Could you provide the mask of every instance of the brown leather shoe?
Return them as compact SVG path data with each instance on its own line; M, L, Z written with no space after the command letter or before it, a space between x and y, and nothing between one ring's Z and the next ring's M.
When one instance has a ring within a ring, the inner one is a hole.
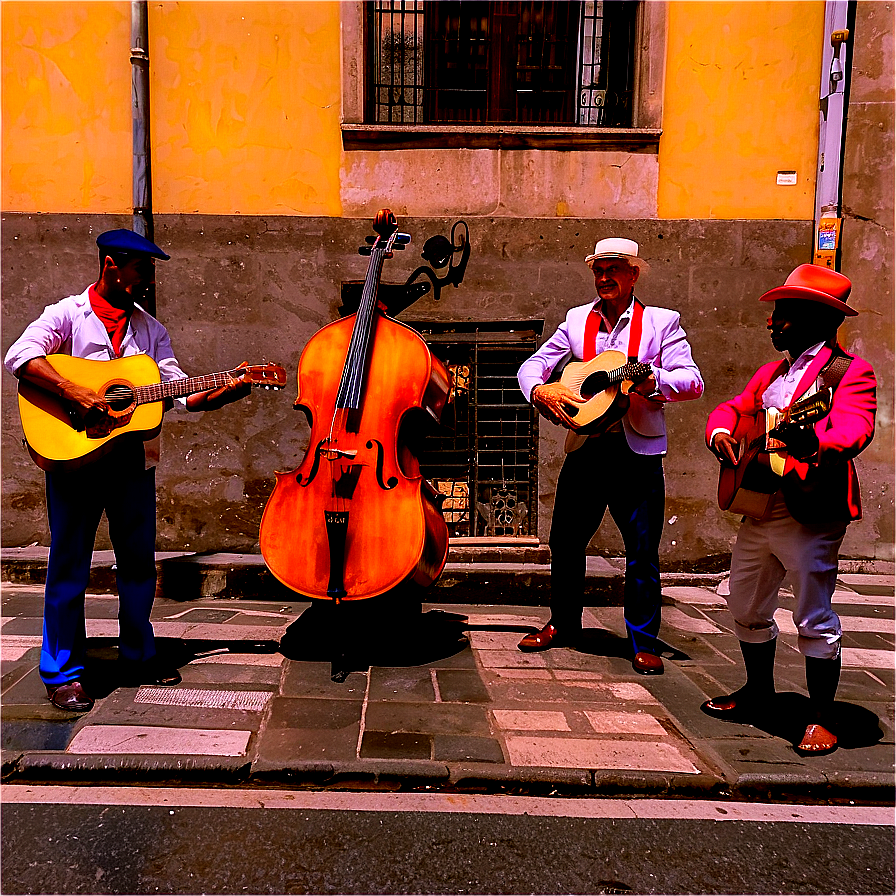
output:
M795 748L796 752L809 756L825 755L834 751L837 747L837 737L820 723L812 723L807 726L801 742Z
M664 664L660 656L642 651L635 654L632 662L632 666L635 671L641 674L650 675L656 675L663 674L664 670Z
M751 696L742 689L731 694L712 698L701 705L701 710L711 716L725 720L736 721L745 721L751 718L761 715L764 710L771 706L775 696L773 692L761 697Z
M75 680L59 686L46 685L48 697L55 707L60 709L73 712L86 712L93 708L94 700L87 695L80 681Z
M519 642L518 647L521 651L530 652L542 651L553 647L568 646L574 639L566 635L561 635L553 624L548 623L540 632L529 633Z

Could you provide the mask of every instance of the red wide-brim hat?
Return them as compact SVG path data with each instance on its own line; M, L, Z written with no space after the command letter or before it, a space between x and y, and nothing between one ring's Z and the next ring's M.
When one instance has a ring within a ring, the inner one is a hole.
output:
M859 313L847 304L852 282L845 276L827 268L811 264L803 264L796 268L787 278L783 286L773 288L760 297L760 301L773 301L790 298L818 302L837 309L847 316L855 316Z

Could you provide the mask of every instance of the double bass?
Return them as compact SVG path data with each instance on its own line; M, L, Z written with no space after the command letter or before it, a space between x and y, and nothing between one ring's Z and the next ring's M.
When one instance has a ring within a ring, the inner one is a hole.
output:
M260 550L271 573L289 588L307 597L336 601L372 598L408 581L426 587L442 572L448 553L448 530L441 512L441 497L422 476L413 444L424 414L438 422L450 391L450 373L414 330L386 315L377 302L377 290L384 261L411 238L398 232L395 216L386 208L376 215L367 275L357 313L322 327L303 348L298 365L298 394L293 406L304 411L311 427L309 445L301 464L291 472L276 472L276 484L263 513L260 530Z

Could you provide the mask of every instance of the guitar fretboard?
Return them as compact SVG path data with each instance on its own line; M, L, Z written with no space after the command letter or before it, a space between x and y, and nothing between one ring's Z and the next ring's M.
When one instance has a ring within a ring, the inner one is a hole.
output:
M627 380L633 380L635 381L646 378L652 371L650 366L642 362L632 361L620 367L608 372L609 382L613 384Z
M136 387L135 392L137 404L141 404L160 401L167 397L176 398L221 387L228 384L233 378L229 372L225 371L196 377L182 378L165 382Z

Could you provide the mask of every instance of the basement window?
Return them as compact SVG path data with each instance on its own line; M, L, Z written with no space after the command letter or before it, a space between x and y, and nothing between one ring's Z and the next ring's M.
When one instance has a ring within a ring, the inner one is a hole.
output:
M535 351L542 326L529 322L453 323L407 322L423 336L432 351L453 372L454 386L439 429L427 439L420 461L422 473L444 497L443 510L450 536L511 539L534 536L537 532L538 417L518 387L516 375L521 363Z

